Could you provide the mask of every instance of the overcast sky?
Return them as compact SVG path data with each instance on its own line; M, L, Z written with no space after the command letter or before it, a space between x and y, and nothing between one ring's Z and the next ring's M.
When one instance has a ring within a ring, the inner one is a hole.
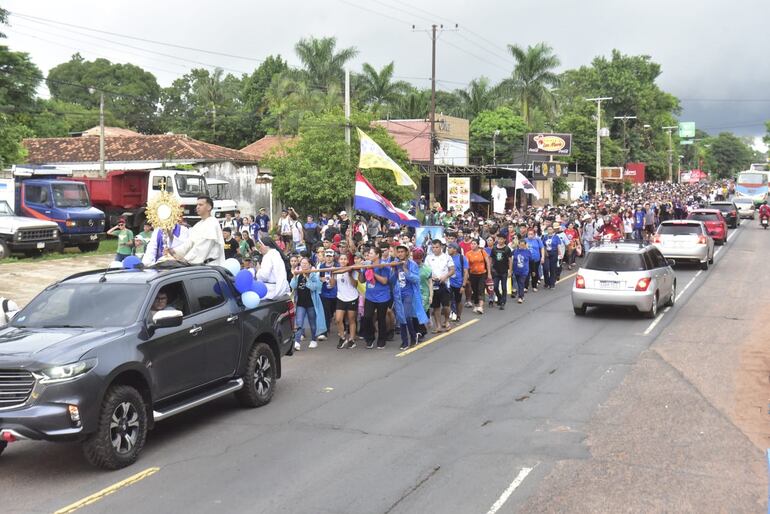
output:
M770 0L553 0L549 1L495 0L285 0L281 1L241 0L200 1L192 0L134 0L127 2L96 0L0 0L0 5L12 12L105 31L100 33L54 24L46 25L11 15L7 44L15 50L27 51L44 72L78 51L89 60L102 56L116 62L132 62L154 73L163 86L193 67L219 66L230 72L250 72L266 55L279 54L298 65L292 45L304 36L336 36L341 47L354 46L361 52L352 65L355 71L366 61L378 68L394 60L397 75L421 87L430 85L430 40L426 32L413 31L411 25L428 30L432 21L460 29L442 33L437 46L437 75L440 89L457 89L481 74L496 82L509 74L513 65L504 46L510 43L525 46L544 41L552 46L566 69L588 64L596 55L608 56L614 47L627 54L647 54L663 66L658 85L682 99L682 121L695 121L698 127L715 134L723 130L756 137L765 134L764 121L770 119L770 28ZM121 34L249 58L245 59L203 53L121 38Z

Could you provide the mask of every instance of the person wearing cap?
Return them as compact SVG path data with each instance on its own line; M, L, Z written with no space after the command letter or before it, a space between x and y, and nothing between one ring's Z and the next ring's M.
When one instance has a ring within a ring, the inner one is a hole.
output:
M453 259L455 271L450 279L451 301L452 311L449 318L456 322L460 322L463 310L462 294L464 289L468 282L469 266L467 258L461 254L460 246L455 242L450 242L447 247L448 255Z
M258 212L258 214L255 218L255 222L257 225L257 233L256 235L257 239L264 235L268 235L271 228L271 220L267 212L265 207L261 207Z
M106 234L117 237L118 241L116 254L114 260L118 262L122 262L128 256L132 255L132 248L134 244L134 234L126 225L126 217L119 217L117 225L107 230Z
M323 308L323 315L326 323L326 327L331 327L330 323L336 309L337 289L335 284L332 278L333 276L331 272L322 272L320 274L320 278L322 285L320 296ZM335 261L336 253L333 249L324 250L323 261L317 268L321 270L338 267ZM323 332L318 338L319 342L327 339L327 332Z
M340 234L346 234L349 227L350 227L351 223L350 218L349 220L348 213L344 210L339 212L339 220L337 224L338 229Z
M149 221L145 221L143 225L143 231L136 235L134 239L134 255L141 259L142 259L146 251L147 246L152 236L152 232L153 232L151 223Z

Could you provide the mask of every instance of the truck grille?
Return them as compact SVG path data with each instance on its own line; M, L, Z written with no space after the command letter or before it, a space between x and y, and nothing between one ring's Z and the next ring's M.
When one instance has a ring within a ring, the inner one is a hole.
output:
M33 389L36 380L30 372L21 370L4 370L0 369L0 408L5 408L23 405L28 399Z
M18 241L46 241L50 240L52 241L57 239L57 234L56 236L57 229L52 228L48 229L19 230Z

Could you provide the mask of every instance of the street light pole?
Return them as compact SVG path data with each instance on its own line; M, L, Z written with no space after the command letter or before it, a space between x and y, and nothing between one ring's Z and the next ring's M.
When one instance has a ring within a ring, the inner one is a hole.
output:
M606 100L607 101L612 100L612 97L598 97L594 98L587 98L586 101L595 101L597 104L597 117L596 140L596 167L595 194L601 194L601 116L601 102Z
M103 92L100 92L100 113L99 117L100 123L100 139L99 141L100 145L99 149L100 169L100 176L103 177L106 175L105 170L105 135L104 112L104 96Z
M612 119L622 120L623 124L623 143L624 157L625 163L629 162L629 149L627 143L627 121L631 119L638 119L634 116L623 115L625 116L616 116Z
M668 182L673 182L673 160L672 137L672 130L677 129L677 126L666 126L661 128L667 131L668 135Z

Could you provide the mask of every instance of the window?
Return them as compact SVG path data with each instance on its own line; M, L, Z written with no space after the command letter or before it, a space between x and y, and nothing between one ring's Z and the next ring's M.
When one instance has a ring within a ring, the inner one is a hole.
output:
M191 313L190 305L187 298L184 287L181 281L177 281L162 286L157 292L153 298L153 302L150 307L149 316L151 317L157 309L162 310L166 309L171 310L180 310L185 317ZM162 300L156 304L155 299Z
M705 213L693 212L688 218L699 221L719 221L719 216L714 213Z
M170 193L173 193L173 182L169 180L169 178L165 176L154 176L152 180L152 191L162 191L164 184L165 186L165 190Z
M662 224L659 228L658 233L662 235L702 235L701 225L693 223L691 224Z
M45 187L36 185L24 185L25 197L25 201L30 203L43 204L47 204L49 200L48 190Z
M178 194L182 197L197 197L201 195L206 195L208 194L205 181L202 176L188 175L180 175L182 174L176 176L176 182Z
M197 306L194 306L194 313L215 307L224 303L225 299L222 293L220 283L213 277L200 277L188 281L187 283L191 298L196 300Z
M90 200L85 185L81 183L73 183L69 184L62 184L58 183L52 185L54 200L57 207L67 208L70 207L90 207Z
M646 252L643 256L645 264L645 269L650 270L654 269L656 266L655 260L654 259L650 252Z
M668 262L662 254L658 249L652 249L649 253L653 261L655 268L662 268L668 266Z
M645 270L645 264L641 254L631 253L589 252L584 267L588 269L600 271L641 271Z

